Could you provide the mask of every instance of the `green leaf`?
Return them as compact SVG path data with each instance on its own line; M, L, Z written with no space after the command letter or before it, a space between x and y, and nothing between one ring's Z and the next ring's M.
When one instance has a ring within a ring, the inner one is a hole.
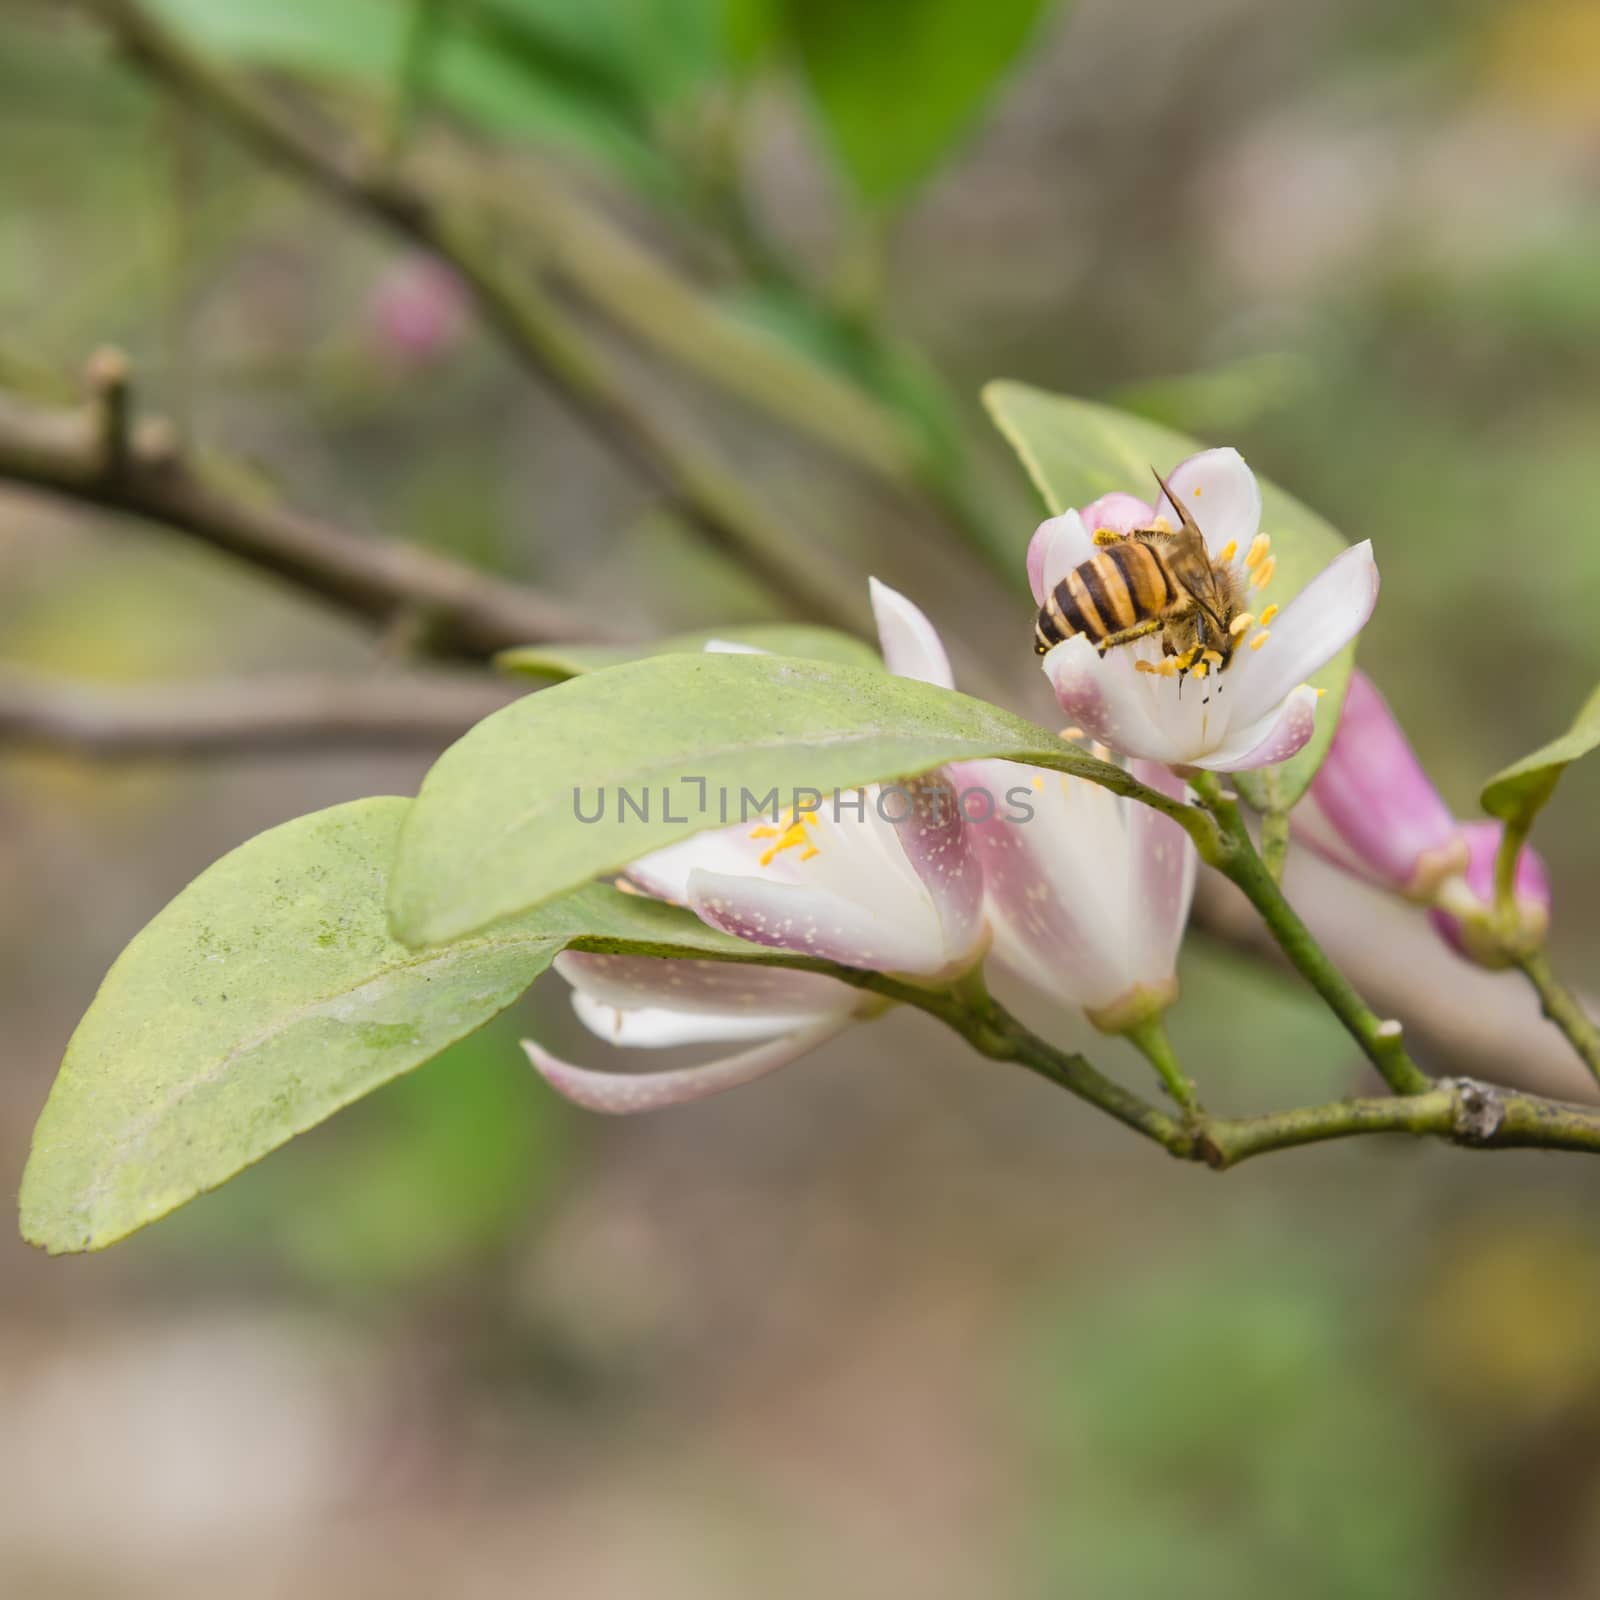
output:
M438 1054L509 1006L565 946L772 962L772 953L723 936L676 909L594 885L487 935L419 955L389 938L384 913L385 882L408 800L383 797L351 803L292 821L250 840L203 873L154 918L115 963L76 1031L37 1128L20 1195L23 1236L53 1252L99 1249L166 1214L368 1092Z
M1152 498L1152 466L1164 472L1204 446L1184 434L1104 405L1056 395L1011 381L988 384L983 396L994 422L1018 454L1052 514L1084 505L1110 491L1120 490ZM1283 606L1345 548L1343 539L1326 521L1263 477L1263 529L1271 535L1277 570L1270 595ZM1292 806L1308 787L1333 738L1354 658L1353 644L1310 679L1312 685L1325 690L1312 739L1294 758L1265 773L1239 772L1229 778L1257 810ZM1017 550L1019 573L1024 552Z
M632 647L614 646L551 645L520 647L498 653L494 664L505 673L561 681L634 660L664 655L702 653L707 642L717 640L745 644L772 654L865 667L882 666L875 652L863 642L843 632L819 626L778 623L742 625L686 633Z
M1566 733L1489 779L1482 793L1482 805L1488 814L1526 830L1553 792L1566 766L1600 746L1600 689L1596 690L1586 701Z
M392 926L405 943L421 946L452 939L545 900L679 838L741 819L741 789L786 804L796 786L832 791L923 772L948 762L996 756L1082 773L1114 771L1031 723L978 700L880 671L776 656L699 654L657 657L572 679L492 714L446 751L427 776L403 831L389 896ZM649 806L644 819L621 803L623 791Z
M795 44L831 142L864 197L875 205L890 202L928 174L971 126L1033 34L1051 0L815 0L782 0L785 28Z

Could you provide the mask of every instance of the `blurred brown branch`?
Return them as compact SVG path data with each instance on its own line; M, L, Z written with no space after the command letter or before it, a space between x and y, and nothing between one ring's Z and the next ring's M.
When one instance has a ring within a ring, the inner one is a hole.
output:
M796 536L712 457L666 421L586 338L580 326L546 293L524 261L511 259L497 233L497 224L482 208L426 192L387 161L352 144L326 142L301 118L244 78L204 56L134 0L80 0L109 26L133 58L174 93L217 116L264 157L450 264L474 293L484 316L531 371L553 385L607 446L619 452L703 534L732 551L784 601L803 612L847 628L863 630L870 620L860 586L829 557Z
M96 758L242 756L333 747L441 746L517 696L518 690L490 679L439 672L374 675L370 677L275 677L172 688L112 689L74 684L8 667L0 670L0 746L64 751Z
M533 589L492 577L432 551L348 531L242 490L217 463L190 459L171 426L159 418L132 423L126 361L108 350L90 364L94 403L78 409L39 407L0 393L0 477L165 525L264 569L348 611L380 623L414 619L431 653L477 659L524 642L603 638L606 627Z

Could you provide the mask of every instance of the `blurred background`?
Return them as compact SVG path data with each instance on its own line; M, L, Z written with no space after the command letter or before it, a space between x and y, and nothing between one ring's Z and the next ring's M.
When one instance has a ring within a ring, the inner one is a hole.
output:
M603 1064L552 978L498 1024L108 1254L50 1261L0 1229L0 1593L63 1596L806 1596L1577 1597L1600 1593L1600 1168L1572 1157L1464 1152L1371 1140L1273 1158L1220 1178L1177 1166L1044 1085L965 1055L920 1017L893 1017L738 1095L631 1123L584 1117L541 1092L514 1043L525 1032ZM328 143L383 151L427 193L465 197L621 393L735 480L784 536L788 562L858 598L868 569L910 591L963 650L961 669L1044 716L1019 553L1040 512L975 400L993 375L1108 400L1225 443L1379 553L1385 596L1361 650L1453 806L1470 816L1481 778L1560 729L1599 676L1600 14L1591 0L1186 0L883 0L155 0L146 8ZM3 0L0 19L0 390L41 405L71 403L95 347L127 349L142 400L256 494L528 581L632 635L841 608L726 539L708 539L478 315L451 272L254 150L114 48L99 6ZM0 747L0 1175L12 1193L65 1040L116 952L201 867L264 826L353 796L414 790L427 749L107 761ZM0 662L90 685L197 684L294 669L390 671L395 642L178 534L0 483ZM1283 977L1197 935L1175 1032L1209 1103L1237 1110L1358 1091L1366 1078L1335 1024ZM1600 949L1598 779L1575 769L1539 831L1556 883L1556 961L1581 987Z

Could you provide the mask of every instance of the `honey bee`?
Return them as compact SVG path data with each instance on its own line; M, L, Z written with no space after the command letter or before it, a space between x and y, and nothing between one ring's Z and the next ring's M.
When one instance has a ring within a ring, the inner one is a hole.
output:
M1164 659L1159 665L1140 661L1141 670L1203 677L1210 671L1222 672L1232 659L1240 611L1233 570L1212 560L1203 537L1190 513L1157 472L1156 480L1182 522L1175 532L1162 524L1120 535L1104 529L1093 532L1099 551L1055 585L1038 614L1035 630L1036 651L1042 655L1064 640L1081 633L1093 640L1100 654L1160 631Z

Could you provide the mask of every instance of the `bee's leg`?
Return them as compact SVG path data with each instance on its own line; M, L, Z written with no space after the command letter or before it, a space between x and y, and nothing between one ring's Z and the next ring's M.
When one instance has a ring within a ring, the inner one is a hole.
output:
M1097 647L1101 655L1113 648L1133 642L1160 630L1164 625L1162 618L1147 618L1128 628L1102 638L1097 641Z

